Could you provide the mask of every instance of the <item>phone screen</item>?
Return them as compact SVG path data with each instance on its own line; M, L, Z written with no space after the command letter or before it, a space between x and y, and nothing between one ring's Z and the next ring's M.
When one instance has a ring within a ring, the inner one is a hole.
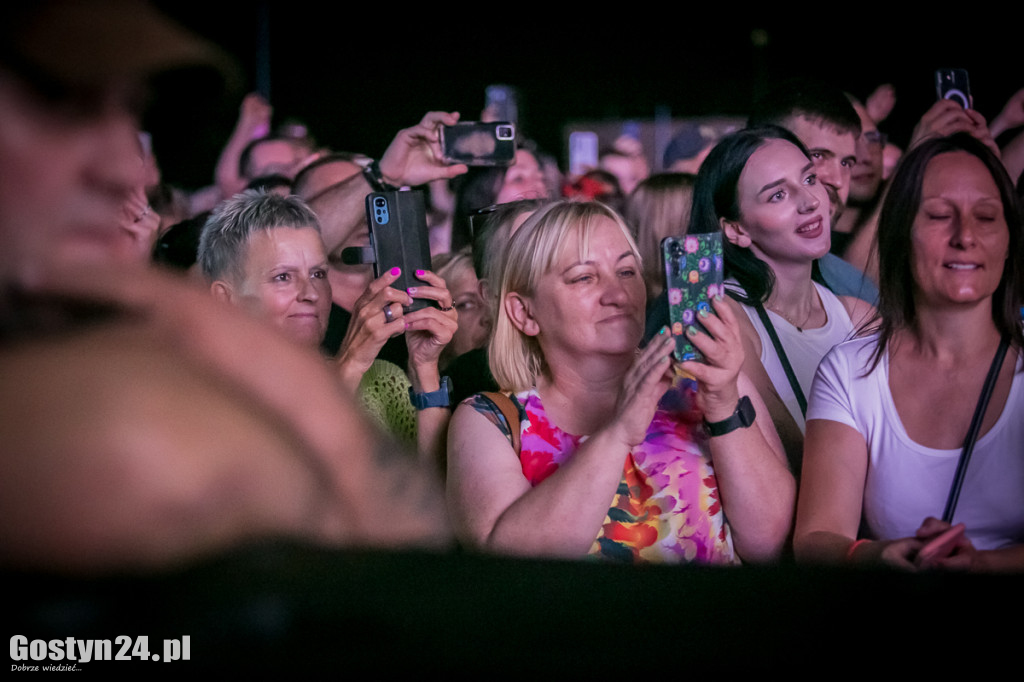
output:
M968 73L965 69L938 69L935 73L937 95L939 99L949 99L957 102L965 109L971 109L971 96Z
M670 329L676 343L675 356L678 361L694 360L703 361L703 356L691 342L685 332L691 324L703 332L709 333L700 322L702 310L714 313L711 304L713 297L724 294L723 281L722 233L716 232L665 238L662 242L662 257L666 278L666 289L668 297Z

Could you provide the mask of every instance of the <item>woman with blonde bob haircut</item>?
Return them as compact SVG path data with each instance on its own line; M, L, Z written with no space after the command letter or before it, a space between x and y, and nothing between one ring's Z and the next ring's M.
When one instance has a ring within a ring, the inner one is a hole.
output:
M670 360L675 341L666 330L641 350L646 300L640 257L623 219L603 204L561 201L539 208L515 233L507 246L490 354L491 370L506 396L478 394L466 400L455 412L449 433L448 500L452 521L463 544L495 552L540 556L582 557L589 554L619 561L734 563L775 559L783 547L791 521L795 487L778 439L759 396L740 370L744 357L736 319L723 304L701 321L712 336L693 330L690 337L706 356L706 363L686 362L676 368L697 379L678 379Z

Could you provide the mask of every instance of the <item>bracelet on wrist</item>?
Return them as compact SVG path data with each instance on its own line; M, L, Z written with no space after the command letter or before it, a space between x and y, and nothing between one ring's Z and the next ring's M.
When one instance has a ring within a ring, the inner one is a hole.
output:
M362 171L364 176L373 189L378 192L394 191L399 188L386 181L380 168L378 161L374 160L365 166Z
M852 561L855 550L860 546L871 541L865 538L862 538L852 543L848 550L846 554L846 561Z

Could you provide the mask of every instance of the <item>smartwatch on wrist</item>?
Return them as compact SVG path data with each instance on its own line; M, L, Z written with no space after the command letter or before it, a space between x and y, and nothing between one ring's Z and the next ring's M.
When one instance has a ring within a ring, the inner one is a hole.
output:
M421 410L434 407L450 407L452 388L451 378L447 376L442 376L439 389L431 392L417 393L410 386L409 391L410 402L417 410Z
M740 428L747 428L753 424L756 416L754 407L748 396L743 396L739 401L735 412L728 418L724 420L712 423L705 419L703 423L707 434L712 437L724 435Z

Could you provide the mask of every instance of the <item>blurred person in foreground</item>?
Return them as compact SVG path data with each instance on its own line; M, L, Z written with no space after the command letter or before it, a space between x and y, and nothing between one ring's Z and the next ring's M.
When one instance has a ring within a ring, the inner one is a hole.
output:
M261 538L285 537L329 545L446 545L449 535L438 482L429 470L411 462L362 417L315 352L304 350L246 315L223 307L194 285L139 264L131 237L119 227L119 214L139 181L138 140L140 105L151 76L182 66L225 64L219 51L174 25L143 2L41 2L4 9L0 24L0 307L0 431L5 435L0 470L0 564L59 571L137 570L177 564Z

